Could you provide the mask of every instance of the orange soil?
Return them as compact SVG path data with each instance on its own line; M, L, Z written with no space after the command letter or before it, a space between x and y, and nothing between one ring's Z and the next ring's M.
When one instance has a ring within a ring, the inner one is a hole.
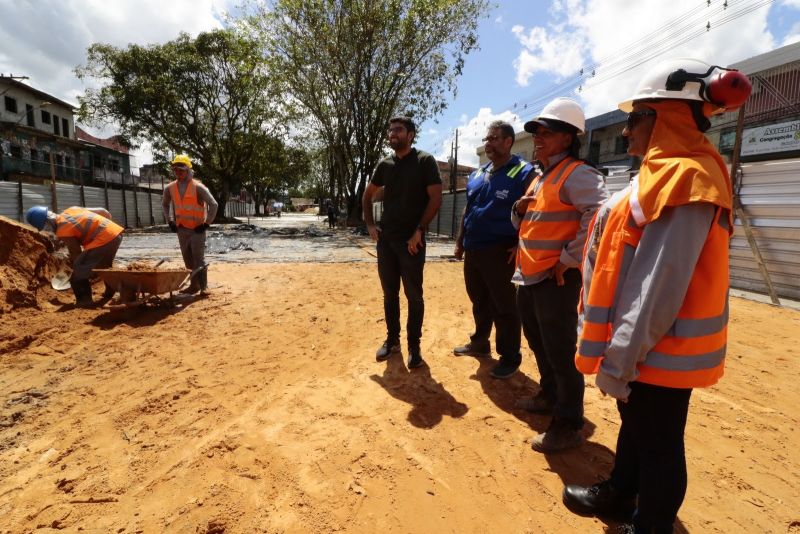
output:
M71 309L69 294L3 315L0 336L0 532L52 531L249 533L254 532L604 532L603 521L571 515L559 501L564 483L591 483L606 475L612 462L618 422L615 404L589 383L586 397L587 443L578 450L546 457L530 450L531 437L549 421L513 408L515 399L536 389L538 373L527 349L521 372L506 382L489 378L490 362L451 356L452 347L465 341L472 323L459 264L431 262L426 268L426 316L422 350L431 367L409 372L399 357L379 365L373 355L383 336L382 305L374 264L213 265L210 274L212 296L172 310L141 309L124 316L105 311ZM729 353L726 375L718 387L694 392L687 431L689 490L679 517L678 532L800 532L800 459L798 357L800 313L732 298Z

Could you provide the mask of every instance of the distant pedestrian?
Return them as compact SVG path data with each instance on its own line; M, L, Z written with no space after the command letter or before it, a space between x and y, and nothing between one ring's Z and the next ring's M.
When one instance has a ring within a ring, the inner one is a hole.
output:
M177 155L172 162L171 167L176 180L169 183L164 190L162 201L163 212L171 230L177 233L184 264L187 269L194 270L204 265L204 259L207 230L216 217L218 205L206 186L193 177L192 163L188 155ZM207 270L203 269L193 277L189 287L181 292L192 294L199 292L203 293L207 292ZM171 206L173 215L169 216Z
M363 196L363 214L369 234L377 244L378 270L383 293L385 319L387 331L386 340L376 353L376 361L383 361L400 352L400 310L399 293L401 280L408 303L407 336L409 353L408 368L415 368L424 365L420 347L424 314L423 275L426 254L425 247L425 230L441 205L442 185L437 163L432 155L411 147L417 131L413 121L406 117L396 117L389 120L388 141L395 154L379 162ZM375 223L372 210L374 194L384 187L383 212L379 228Z
M34 206L26 211L26 222L40 230L48 223L58 238L67 245L73 268L70 283L78 307L90 307L94 305L90 280L93 268L110 268L122 241L123 227L113 222L111 214L103 208L70 207L59 214L52 212L44 206ZM115 291L113 287L106 285L102 298L105 302L113 297Z
M523 331L536 360L540 375L541 390L532 398L521 399L520 406L537 413L551 413L553 418L546 431L533 439L532 448L540 452L554 452L579 445L582 441L584 382L583 377L574 366L577 332L577 308L581 282L579 267L588 226L597 208L608 197L602 173L578 158L580 143L578 135L584 131L585 121L583 110L577 102L566 98L558 98L547 104L539 116L525 124L524 129L533 134L536 157L544 172L535 178L525 195L513 206L512 220L519 228L519 247L515 272L512 281L518 285L517 300Z
M724 160L705 136L710 114L737 107L748 97L751 86L744 75L687 58L662 62L643 78L633 97L618 106L629 114L623 134L629 141L628 153L643 158L639 173L628 188L614 195L598 212L591 230L583 266L582 327L576 365L584 374L597 374L596 383L601 392L616 398L621 420L613 469L608 480L589 487L568 485L562 496L567 507L579 514L606 516L633 522L632 533L670 534L687 489L684 434L692 388L713 386L723 374L728 324L729 242L733 230L732 185Z
M520 341L520 320L516 303L516 288L511 279L514 272L518 233L508 215L513 204L525 193L531 178L532 164L510 153L516 137L513 127L505 121L495 121L488 125L486 136L483 140L485 152L490 161L471 174L466 185L466 206L462 216L454 253L458 259L464 258L464 277L467 293L471 302L475 329L467 343L454 349L454 354L481 357L490 357L490 336L493 323L496 330L496 349L500 360L490 373L495 378L504 379L513 375L521 364Z
M329 227L331 229L336 227L337 221L338 212L336 208L334 203L329 201L327 205L327 215Z

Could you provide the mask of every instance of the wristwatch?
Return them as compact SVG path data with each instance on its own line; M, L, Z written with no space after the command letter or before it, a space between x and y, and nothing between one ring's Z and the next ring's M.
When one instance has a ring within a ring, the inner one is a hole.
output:
M425 233L425 229L422 225L418 225L417 228L417 230L420 230L424 235Z

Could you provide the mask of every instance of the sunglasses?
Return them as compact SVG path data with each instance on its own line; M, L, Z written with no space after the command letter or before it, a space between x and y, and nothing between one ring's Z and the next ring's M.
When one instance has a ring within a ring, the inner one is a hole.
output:
M645 117L652 116L656 116L656 110L647 110L645 111L634 111L628 114L626 120L626 125L629 130L632 129L642 121Z

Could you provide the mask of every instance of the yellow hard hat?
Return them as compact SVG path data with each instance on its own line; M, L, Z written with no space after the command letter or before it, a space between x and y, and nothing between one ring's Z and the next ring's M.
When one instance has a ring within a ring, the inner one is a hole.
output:
M192 163L190 158L185 154L180 154L175 156L175 157L171 163L171 165L184 165L188 168L192 168Z

